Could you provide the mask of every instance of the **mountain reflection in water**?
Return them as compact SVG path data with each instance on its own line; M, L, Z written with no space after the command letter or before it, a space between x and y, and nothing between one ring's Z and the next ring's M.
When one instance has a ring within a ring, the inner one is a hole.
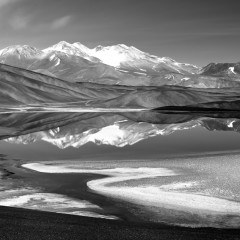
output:
M211 131L215 130L222 131L240 131L240 113L237 111L216 112L216 111L193 112L181 111L159 111L128 112L112 113L104 112L70 113L23 113L1 114L0 123L0 138L11 143L21 143L26 144L41 140L51 143L63 149L71 146L77 148L89 142L92 142L99 145L104 144L120 147L128 145L132 145L142 140L159 135L168 135L176 131L191 129L195 127L202 127Z

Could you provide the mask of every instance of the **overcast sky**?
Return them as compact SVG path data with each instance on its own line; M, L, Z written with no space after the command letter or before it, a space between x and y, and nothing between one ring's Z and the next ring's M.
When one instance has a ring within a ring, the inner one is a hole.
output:
M240 16L239 12L240 6L240 0L142 0L29 0L0 0L0 48L16 44L26 44L40 48L44 48L63 40L70 42L81 42L89 47L93 47L97 45L109 45L121 43L132 46L132 45L144 51L160 56L167 56L181 62L186 62L196 64L201 66L213 62L236 62L240 61Z

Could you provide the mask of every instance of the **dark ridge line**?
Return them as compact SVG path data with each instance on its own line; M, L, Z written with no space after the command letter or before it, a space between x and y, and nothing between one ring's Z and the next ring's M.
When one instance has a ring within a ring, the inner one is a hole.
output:
M151 111L168 111L175 112L173 111L182 112L191 112L189 113L196 112L229 112L240 112L240 109L230 109L208 108L200 107L182 106L165 106L167 107L162 107L151 109Z

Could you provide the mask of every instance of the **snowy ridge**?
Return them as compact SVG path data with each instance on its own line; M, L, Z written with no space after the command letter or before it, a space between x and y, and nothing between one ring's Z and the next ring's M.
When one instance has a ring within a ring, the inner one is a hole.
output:
M90 49L85 46L79 42L78 42L71 44L67 42L63 41L62 41L52 46L43 50L43 52L47 52L58 51L66 53L66 54L80 56L84 57L88 56L89 60L91 57L95 57L99 59L104 63L111 66L116 67L120 67L121 63L123 62L130 61L134 61L140 59L150 59L156 63L160 62L159 61L159 58L155 56L145 53L134 47L129 47L123 44L119 44L117 45L104 47L100 45L92 49ZM164 61L164 58L161 59Z
M72 44L65 41L60 41L60 42L43 50L39 50L33 47L26 45L21 46L19 45L11 46L0 50L0 60L7 56L14 56L30 58L39 58L40 56L43 58L47 55L52 54L56 52L61 52L67 54L67 55L78 56L88 60L92 62L101 62L105 64L116 68L120 68L129 67L137 70L146 72L146 68L154 70L156 66L162 63L168 65L178 72L182 72L186 67L190 72L194 71L195 73L197 67L191 64L179 63L172 59L167 57L158 57L142 51L132 46L129 47L123 44L114 45L104 47L100 45L92 49L85 46L79 42L76 42ZM0 61L4 63L4 60Z
M43 50L43 52L47 53L51 53L57 51L57 52L61 52L65 53L69 55L79 56L84 58L90 61L94 61L94 57L89 54L90 53L90 49L89 49L80 43L77 43L71 44L67 42L63 41L60 42L54 45Z
M20 46L22 45L12 45L14 46L10 46L5 48L1 50L0 51L0 55L3 55L13 53L18 54L22 54L26 56L34 55L37 54L42 53L42 51L37 49L37 48L26 45Z
M144 86L151 86L174 85L196 88L214 88L239 87L240 83L240 63L211 63L202 68L186 63L180 63L168 57L159 57L142 51L132 46L127 46L123 44L119 44L105 47L100 45L94 48L89 48L78 42L70 43L62 41L41 51L33 47L25 45L22 46L18 45L8 47L0 51L0 62L9 65L43 73L49 76L54 76L62 80L75 83L78 82L87 82L111 85Z

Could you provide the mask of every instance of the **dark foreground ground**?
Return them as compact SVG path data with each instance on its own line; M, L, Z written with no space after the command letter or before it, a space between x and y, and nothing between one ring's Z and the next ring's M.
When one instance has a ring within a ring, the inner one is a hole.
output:
M145 240L158 239L163 240L168 239L172 240L179 239L183 240L206 239L226 240L229 239L240 239L240 230L231 230L205 229L198 229L171 227L153 224L131 224L119 221L98 219L68 215L44 212L14 208L4 207L0 207L0 240L36 240L40 239L47 240L56 240L60 239L65 240L88 239L101 240L130 239Z

